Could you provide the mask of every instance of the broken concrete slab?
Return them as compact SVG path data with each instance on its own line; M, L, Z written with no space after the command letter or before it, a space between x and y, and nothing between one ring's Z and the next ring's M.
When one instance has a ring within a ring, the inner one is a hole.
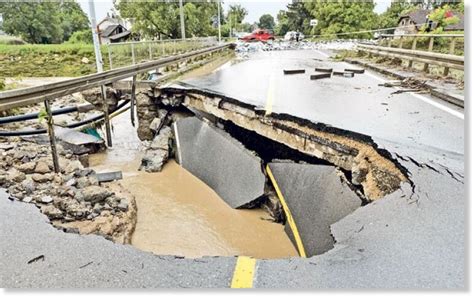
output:
M323 165L288 163L289 162L279 163L271 162L269 166L272 173L295 222L307 256L319 255L333 248L334 240L331 234L330 226L354 211L361 206L361 200L339 177L334 166ZM285 230L296 245L292 231L287 222Z
M59 126L54 126L55 134L56 138L61 141L61 143L65 149L70 150L75 154L95 153L104 147L104 140L95 136L77 131L76 130Z
M325 78L329 78L331 77L331 73L319 73L321 74L316 74L310 75L310 80L316 80Z
M363 74L365 71L365 69L359 68L348 68L344 69L344 71L349 72L351 72L359 74Z
M350 78L354 77L354 72L344 71L335 71L334 70L333 75L338 76L346 77Z
M234 208L240 207L260 197L264 194L265 177L262 172L261 159L251 152L225 132L206 123L194 117L181 119L173 125L177 148L176 148L178 163L208 185L228 204Z
M305 73L305 70L303 69L287 69L283 70L283 72L285 75L295 74L298 74Z
M328 73L332 73L333 71L333 69L331 68L317 68L319 67L315 68L315 71L320 72Z

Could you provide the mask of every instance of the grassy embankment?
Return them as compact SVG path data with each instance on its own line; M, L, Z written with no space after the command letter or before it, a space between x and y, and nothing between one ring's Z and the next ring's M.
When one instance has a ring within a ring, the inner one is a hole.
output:
M32 44L22 44L18 45L4 44L0 44L0 78L11 77L73 77L90 74L96 72L94 50L93 45L89 44L52 44L48 45ZM198 42L167 42L163 44L136 44L134 47L136 63L150 59L150 49L154 59L164 56L181 53L206 46ZM132 64L132 59L131 46L129 45L113 45L111 48L113 68ZM101 47L105 70L109 69L109 59L107 45Z

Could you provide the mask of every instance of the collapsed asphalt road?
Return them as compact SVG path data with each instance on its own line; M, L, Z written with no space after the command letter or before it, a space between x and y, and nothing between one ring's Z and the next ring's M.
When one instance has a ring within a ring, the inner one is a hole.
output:
M275 52L248 61L260 61L252 66L243 62L197 80L185 82L197 89L208 89L210 94L222 93L237 100L254 104L272 112L283 111L302 118L370 136L379 147L385 148L398 163L406 169L411 183L406 182L397 190L383 198L359 208L330 227L335 241L334 248L324 254L309 258L297 258L278 260L257 260L253 269L252 287L340 288L459 288L464 286L464 212L463 121L457 115L440 110L408 94L395 95L388 106L380 104L389 98L390 91L381 88L372 95L368 91L377 83L363 75L356 75L352 83L338 82L339 89L328 89L333 82L311 81L306 75L301 81L296 76L289 79L294 83L278 82L286 78L268 72L257 63L277 64L283 61L290 67L315 64L305 59L270 59ZM96 236L83 236L66 234L51 227L33 206L10 201L2 194L0 209L2 220L2 271L2 285L6 287L92 287L230 287L238 258L223 258L185 259L157 256L126 246L114 244ZM228 84L230 79L234 84L238 80L247 82L244 87ZM358 88L364 88L364 93L348 89L356 83ZM322 62L335 69L341 67L330 62ZM37 261L28 262L39 256L45 256ZM276 87L269 92L268 85ZM273 101L268 103L269 94ZM242 70L244 64L249 70Z

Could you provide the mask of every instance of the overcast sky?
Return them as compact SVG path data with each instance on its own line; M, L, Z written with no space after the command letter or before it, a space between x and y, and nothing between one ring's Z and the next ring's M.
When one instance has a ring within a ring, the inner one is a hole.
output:
M232 1L224 1L224 10L228 9L229 5L234 4L240 4L248 10L248 14L245 19L246 22L252 23L257 22L262 14L268 13L274 16L275 18L279 10L285 9L287 4L292 1L286 0L239 0L241 1L236 0ZM95 0L96 19L99 21L106 16L107 12L109 12L113 6L113 0ZM383 12L390 4L390 0L375 0L376 4L375 11L378 13ZM81 6L86 13L89 13L88 0L78 0Z

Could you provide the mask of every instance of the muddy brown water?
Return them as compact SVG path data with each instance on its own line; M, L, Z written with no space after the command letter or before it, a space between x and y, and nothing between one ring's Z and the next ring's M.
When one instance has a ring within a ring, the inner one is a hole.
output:
M160 173L149 173L138 171L142 150L134 128L130 124L128 112L112 119L114 147L106 152L92 155L89 164L99 172L105 171L122 170L124 179L119 182L135 196L138 210L137 223L132 239L132 245L140 249L163 255L177 255L192 258L206 256L225 256L244 255L259 258L281 258L299 255L285 233L283 225L271 222L269 215L261 209L247 210L236 210L227 205L213 190L171 159Z

